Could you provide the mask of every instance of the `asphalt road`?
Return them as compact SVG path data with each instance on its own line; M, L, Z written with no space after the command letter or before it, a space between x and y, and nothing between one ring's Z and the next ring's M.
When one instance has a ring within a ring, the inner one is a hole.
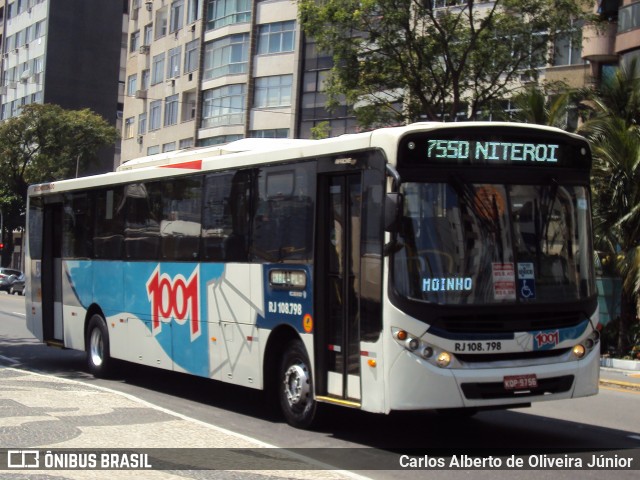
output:
M597 396L574 400L538 403L527 409L507 411L483 412L469 420L455 421L430 412L395 413L388 416L375 415L353 410L329 407L323 409L321 426L313 431L296 430L286 425L277 414L268 409L260 392L179 374L123 363L116 378L109 380L94 379L86 371L83 352L54 349L39 344L25 328L24 299L0 293L0 363L11 362L14 366L102 386L129 394L166 409L254 438L272 445L288 448L374 448L377 456L396 455L400 452L423 450L460 453L469 451L535 453L551 451L562 454L585 450L596 452L613 452L619 449L640 449L640 392L613 388L602 388ZM542 472L537 470L495 471L473 471L473 478L540 478L569 479L579 475L583 478L638 478L638 470L605 472L595 470ZM372 478L469 478L469 471L446 470L437 472L411 471L370 471L365 474Z

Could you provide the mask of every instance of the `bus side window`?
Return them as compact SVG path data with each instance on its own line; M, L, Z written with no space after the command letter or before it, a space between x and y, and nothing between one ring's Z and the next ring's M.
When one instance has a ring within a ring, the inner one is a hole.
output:
M125 189L124 206L125 218L124 241L126 258L133 260L157 260L160 255L160 222L162 211L162 192L159 183L139 183L127 185Z
M247 261L247 248L248 240L247 236L250 199L250 171L240 171L235 173L213 174L205 176L202 229L203 249L203 255L205 259L213 261Z
M251 251L253 259L259 261L276 262L309 260L312 254L313 240L312 234L314 217L315 173L310 163L281 167L269 167L261 169L258 176L258 191L254 198L257 203L252 222L253 225Z
M201 230L201 208L202 176L176 179L161 183L161 192L162 212L160 222L161 250L163 259L174 260L197 260L199 256L199 249Z
M93 240L92 236L93 216L94 212L93 205L93 195L89 192L82 192L80 193L72 193L65 195L63 223L63 239L62 252L64 258L85 259L90 259L93 255Z
M107 190L100 190L96 192L95 204L96 206L95 225L93 241L94 258L99 259L122 259L124 236L124 220L122 208L123 198L123 187L115 187Z

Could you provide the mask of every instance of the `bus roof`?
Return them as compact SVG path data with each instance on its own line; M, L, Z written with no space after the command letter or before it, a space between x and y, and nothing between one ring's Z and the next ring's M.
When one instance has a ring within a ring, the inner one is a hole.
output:
M403 126L382 128L363 133L349 134L321 140L297 139L268 139L248 138L222 145L189 149L142 157L125 162L114 172L29 186L29 195L39 195L108 185L142 181L153 178L168 177L202 171L212 171L246 167L352 152L373 148L378 148L384 150L388 163L396 164L396 150L399 139L407 133L418 131L428 131L440 128L459 128L482 127L499 128L503 127L536 129L551 132L560 133L576 137L556 128L537 125L496 122L465 122L455 123L433 122L424 122Z

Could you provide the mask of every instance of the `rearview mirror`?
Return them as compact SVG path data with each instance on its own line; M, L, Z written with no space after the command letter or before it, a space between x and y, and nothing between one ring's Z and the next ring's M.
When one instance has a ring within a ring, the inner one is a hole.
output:
M392 193L387 193L385 198L384 213L384 227L386 232L396 233L398 232L403 211L403 195L400 193L394 192Z

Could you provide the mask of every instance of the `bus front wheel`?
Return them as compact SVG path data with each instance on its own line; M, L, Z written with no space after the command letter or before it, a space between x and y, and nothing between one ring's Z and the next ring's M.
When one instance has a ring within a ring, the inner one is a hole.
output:
M313 397L313 386L309 359L303 344L300 340L296 339L289 343L282 358L279 373L279 400L282 412L288 424L297 428L306 428L310 427L315 417L317 404Z
M109 337L106 323L103 317L99 314L95 314L90 318L86 334L86 344L87 360L89 371L95 376L101 378L107 377L111 371L112 361L110 354Z

